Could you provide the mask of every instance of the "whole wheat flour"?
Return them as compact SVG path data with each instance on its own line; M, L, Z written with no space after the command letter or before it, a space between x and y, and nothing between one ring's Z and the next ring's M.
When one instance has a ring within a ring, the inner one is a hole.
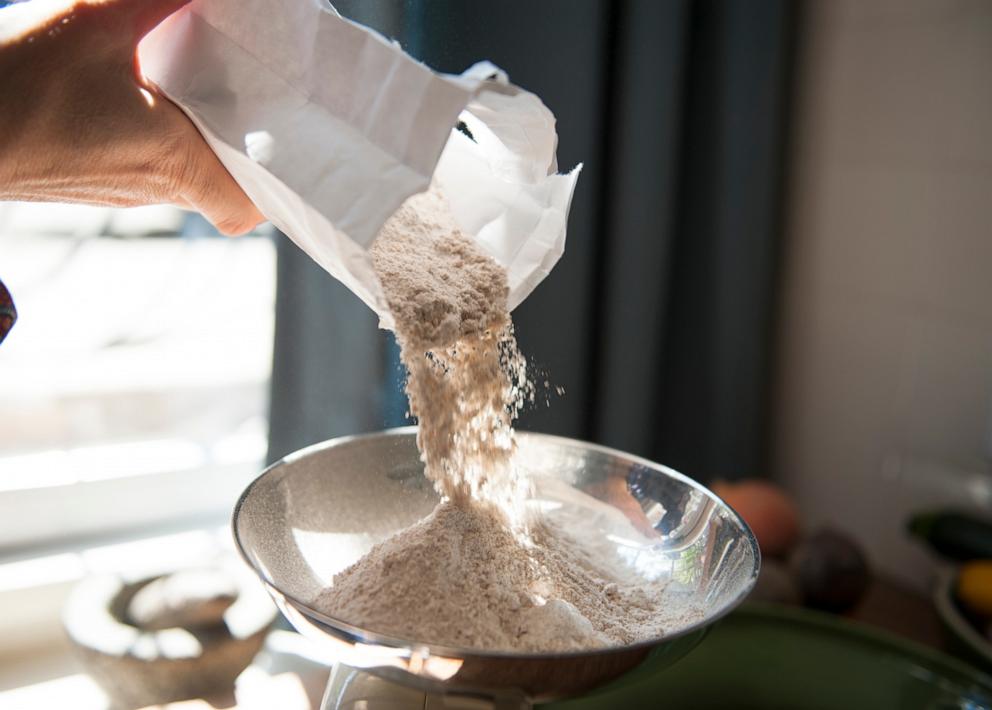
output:
M411 414L419 420L418 443L428 476L443 496L460 503L472 500L491 502L512 516L516 501L522 498L523 483L509 464L513 448L512 422L523 403L534 395L526 377L526 363L516 346L507 309L506 271L460 230L442 193L436 186L407 200L376 237L371 252L394 322L402 361L408 372L406 387Z
M558 652L632 643L661 635L670 627L681 626L698 617L696 610L662 602L665 585L619 581L616 575L581 553L581 546L568 532L546 522L535 523L528 535L508 528L499 513L490 507L474 505L460 506L450 501L441 503L430 516L372 548L363 558L334 577L334 582L314 603L318 609L357 626L390 636L450 646L522 652Z
M663 586L626 579L602 563L558 521L524 516L530 488L512 466L514 443L512 423L524 402L534 399L523 358L516 347L507 306L506 271L460 230L440 189L436 187L409 199L384 227L372 246L372 258L394 321L402 360L409 373L406 385L410 408L419 425L418 442L427 475L442 496L442 503L426 518L372 548L362 559L338 574L314 603L325 614L382 634L436 644L494 650L552 652L626 644L660 635L672 623L682 623L695 611L662 604Z

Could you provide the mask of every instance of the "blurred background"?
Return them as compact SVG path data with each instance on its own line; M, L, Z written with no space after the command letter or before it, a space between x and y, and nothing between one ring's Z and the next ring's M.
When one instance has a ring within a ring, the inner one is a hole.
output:
M523 415L520 427L592 440L665 463L705 483L748 478L770 479L795 502L802 530L837 529L855 543L887 590L876 604L919 612L932 587L938 558L904 531L913 513L948 508L987 516L992 508L992 298L992 5L982 0L541 0L507 0L487 6L451 0L335 2L340 12L383 33L438 71L459 72L483 57L506 69L514 82L538 94L558 117L560 168L585 165L573 203L565 257L513 318L522 350L563 394ZM58 615L72 585L94 572L122 572L136 578L229 555L227 520L239 492L269 460L325 438L401 425L408 421L396 346L364 305L283 237L266 231L235 240L217 237L202 219L167 207L115 210L58 205L0 204L0 272L21 314L0 355L0 707L44 707L55 691L99 698L69 653Z

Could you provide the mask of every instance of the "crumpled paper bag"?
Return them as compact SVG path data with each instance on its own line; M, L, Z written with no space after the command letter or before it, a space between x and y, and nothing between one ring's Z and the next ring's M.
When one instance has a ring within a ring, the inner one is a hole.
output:
M460 76L435 73L375 32L343 18L322 0L194 0L155 29L140 45L139 58L143 73L188 114L231 174L270 221L378 313L384 327L392 324L367 250L384 223L408 196L426 190L435 175L446 192L460 226L507 268L512 310L546 277L563 252L569 206L581 165L564 175L557 175L555 118L538 97L509 83L506 74L488 62L475 65ZM461 120L473 138L454 128Z

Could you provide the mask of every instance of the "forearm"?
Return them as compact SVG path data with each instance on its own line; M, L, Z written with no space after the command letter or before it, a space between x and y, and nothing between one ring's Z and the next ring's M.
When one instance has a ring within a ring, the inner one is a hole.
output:
M34 91L28 85L31 72L25 71L35 53L32 48L20 45L11 37L0 38L0 128L0 200L22 199L21 194L27 187L21 183L30 181L35 169L27 164L31 151L28 147L36 142L40 130L39 123L45 120L44 111L40 108L46 88L43 84ZM2 13L11 12L14 8L5 8Z

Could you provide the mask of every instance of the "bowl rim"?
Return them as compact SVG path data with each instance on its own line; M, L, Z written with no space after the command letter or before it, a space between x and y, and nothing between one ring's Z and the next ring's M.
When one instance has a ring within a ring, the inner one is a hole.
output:
M387 635L361 628L320 612L281 589L264 570L258 568L251 560L240 537L237 524L242 508L256 486L267 476L284 466L318 452L369 439L412 436L419 430L416 426L407 426L338 437L310 445L288 454L266 467L243 491L236 502L231 519L232 534L239 555L268 588L304 615L333 630L337 636L346 635L352 643L370 644L398 649L408 649L419 654L466 659L546 660L553 659L575 659L600 655L645 651L708 627L734 610L747 598L757 581L761 562L760 548L752 531L740 514L715 493L691 478L667 466L617 449L563 436L519 430L515 432L517 437L563 443L572 446L578 445L586 449L661 471L697 490L723 507L743 531L743 537L752 553L753 565L746 583L717 613L683 627L672 633L626 645L568 651L546 652L520 652L448 646Z
M959 574L958 566L941 568L937 573L937 580L932 597L935 606L939 617L952 631L956 637L967 645L969 649L978 655L988 663L992 664L992 642L985 640L960 611L954 601L954 587Z

